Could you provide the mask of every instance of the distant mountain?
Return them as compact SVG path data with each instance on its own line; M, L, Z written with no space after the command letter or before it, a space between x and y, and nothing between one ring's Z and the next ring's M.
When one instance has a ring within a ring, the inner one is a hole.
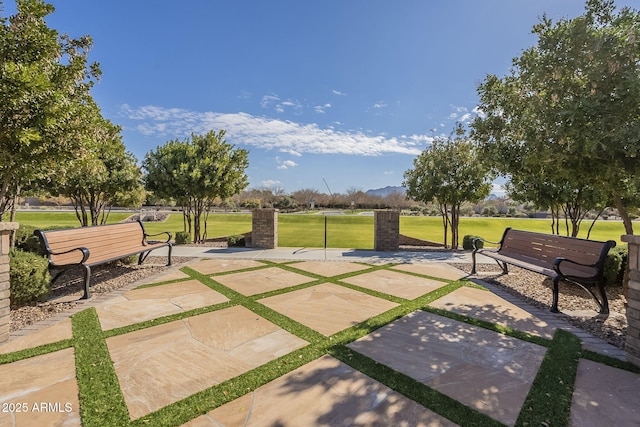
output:
M374 196L385 197L392 193L397 192L407 193L406 192L406 188L401 186L387 186L387 187L376 189L371 189L366 191L365 194Z

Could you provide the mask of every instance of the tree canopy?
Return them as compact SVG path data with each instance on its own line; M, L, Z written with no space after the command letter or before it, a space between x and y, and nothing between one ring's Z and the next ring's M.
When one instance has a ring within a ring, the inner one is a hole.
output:
M3 160L0 164L0 219L5 212L21 185L41 174L51 173L51 168L60 161L82 155L86 150L81 138L75 138L82 125L81 115L77 113L90 99L89 88L101 73L97 64L89 65L87 56L93 42L90 37L73 39L46 26L45 17L54 11L54 7L39 0L16 0L17 14L10 17L0 17L0 156Z
M110 121L102 117L97 105L89 103L83 111L84 131L80 135L87 150L85 154L59 163L56 167L57 174L44 180L43 188L49 191L52 195L69 197L72 201L78 218L82 226L102 224L106 222L110 208L116 204L123 206L138 206L144 201L144 190L142 186L142 173L133 154L127 152L121 136L121 128Z
M627 233L634 233L628 209L637 203L640 144L640 14L626 7L617 12L613 0L587 0L585 14L573 19L564 19L554 22L545 16L532 30L538 37L538 43L513 60L513 68L509 75L501 78L490 74L479 87L480 107L484 114L476 119L472 125L474 137L481 142L484 156L493 160L495 168L501 173L510 177L515 187L524 190L522 183L537 185L539 189L551 186L564 189L551 197L561 197L560 203L572 203L587 190L593 197L612 200L623 219ZM598 201L590 200L591 206L597 205Z
M248 151L228 144L224 138L225 130L211 131L204 135L193 135L184 141L172 140L146 154L143 166L146 171L145 182L147 190L152 191L156 197L176 200L182 207L186 225L189 232L193 232L194 242L202 242L206 237L206 215L209 208L216 198L225 199L240 192L249 184L244 170L248 167ZM201 227L203 213L205 215L204 228Z
M403 185L407 188L407 196L414 200L427 203L433 201L438 204L443 218L444 234L444 244L447 245L448 234L447 230L451 225L451 248L457 248L459 244L458 229L460 214L460 207L464 201L476 202L483 199L489 195L490 189L486 168L477 158L475 145L465 134L463 128L457 127L455 135L447 138L436 138L430 147L423 151L414 161L414 168L405 172Z

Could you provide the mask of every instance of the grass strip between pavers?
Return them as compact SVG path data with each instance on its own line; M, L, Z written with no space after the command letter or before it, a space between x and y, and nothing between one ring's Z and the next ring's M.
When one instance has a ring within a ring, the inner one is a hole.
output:
M130 418L124 398L100 325L95 308L89 308L72 316L72 330L73 330L77 380L79 392L80 412L83 427L101 427L106 426L115 427L128 425Z
M9 353L4 354L0 354L0 365L10 363L29 358L34 357L68 348L73 345L73 339L65 339L57 342L46 344Z
M580 340L574 335L562 329L558 329L539 368L538 372L524 403L515 426L568 426L569 422L573 391L580 357L582 352Z

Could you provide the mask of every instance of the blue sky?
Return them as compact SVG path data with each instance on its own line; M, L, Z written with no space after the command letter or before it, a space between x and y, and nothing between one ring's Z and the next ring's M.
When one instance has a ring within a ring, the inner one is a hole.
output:
M404 172L434 136L449 134L456 121L469 121L477 112L477 87L487 74L507 75L512 59L537 42L530 29L545 12L549 18L574 17L584 12L584 1L567 0L305 0L183 0L50 0L57 9L47 20L49 26L73 37L90 35L95 43L89 59L101 63L102 78L92 91L105 116L122 127L125 145L141 162L146 153L169 140L226 128L228 142L249 150L248 174L251 188L279 188L289 193L306 187L325 192L324 177L334 193L353 188L363 190L401 184ZM3 17L15 13L15 2L4 1ZM640 8L640 1L618 0L616 5Z

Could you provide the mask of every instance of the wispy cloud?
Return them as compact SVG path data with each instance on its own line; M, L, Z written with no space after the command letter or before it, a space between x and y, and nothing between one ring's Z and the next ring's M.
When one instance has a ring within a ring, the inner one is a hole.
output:
M121 108L121 113L124 117L137 122L132 128L145 135L163 137L168 139L186 137L193 133L203 134L211 130L226 129L228 141L238 145L258 147L264 149L276 150L294 155L306 153L344 154L367 156L375 156L387 153L399 153L413 155L419 154L434 139L426 135L414 135L398 137L389 137L382 135L370 135L357 131L340 131L333 129L321 128L317 123L305 124L271 118L254 116L246 113L233 113L201 112L175 108L167 108L156 106L146 106L134 108L124 104Z
M283 170L295 167L299 164L291 160L282 160L278 157L275 158L278 163L277 169Z
M377 109L383 108L388 106L387 105L385 102L381 101L376 103L372 106Z
M277 187L280 183L280 181L274 180L265 180L261 182L261 186L264 188L270 188Z
M479 116L483 116L484 113L477 107L473 108L471 112L465 107L460 107L452 106L453 112L449 115L449 119L454 120L461 123L468 123L472 121L475 117Z
M261 100L261 106L266 109L273 109L279 113L283 113L287 110L296 112L302 110L302 105L297 101L289 99L283 100L277 95L273 94L264 95Z
M347 94L337 90L333 89L332 92L334 95L341 96L347 96Z
M329 103L326 103L326 104L314 107L315 112L323 114L327 112L326 111L327 109L332 107L333 106Z

